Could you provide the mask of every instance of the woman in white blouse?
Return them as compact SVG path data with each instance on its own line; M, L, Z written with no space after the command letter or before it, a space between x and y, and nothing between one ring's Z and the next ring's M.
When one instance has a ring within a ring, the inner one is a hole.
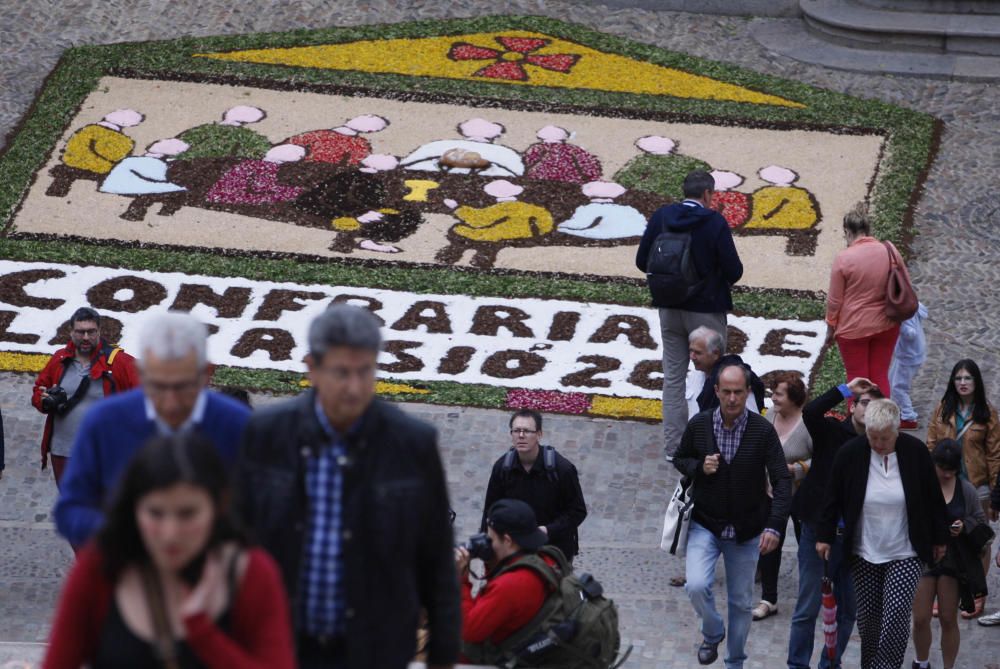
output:
M772 406L765 416L774 426L779 436L795 489L806 476L812 456L812 440L802 418L802 409L806 400L806 388L799 374L783 373L774 377L770 383ZM760 557L758 565L761 577L762 600L752 611L754 621L763 619L778 613L777 598L778 577L781 561L781 551L787 532L782 533L778 549ZM800 523L792 516L793 527L797 540L800 533Z
M817 551L821 558L828 560L832 544L839 532L843 533L845 554L849 555L857 603L857 623L861 641L861 669L877 669L902 666L910 634L910 619L917 584L926 566L938 563L944 555L949 533L947 510L929 450L919 439L899 432L900 411L897 405L887 398L869 402L865 417L866 434L844 444L837 453L821 521L817 529Z

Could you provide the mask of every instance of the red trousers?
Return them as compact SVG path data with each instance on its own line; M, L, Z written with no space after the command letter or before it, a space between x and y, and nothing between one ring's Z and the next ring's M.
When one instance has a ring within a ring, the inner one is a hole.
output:
M53 473L57 488L61 488L61 480L69 459L68 457L50 454L50 459Z
M888 373L900 328L898 324L886 330L866 337L852 339L837 337L836 339L844 364L848 381L858 377L870 379L886 396L890 397L890 385Z

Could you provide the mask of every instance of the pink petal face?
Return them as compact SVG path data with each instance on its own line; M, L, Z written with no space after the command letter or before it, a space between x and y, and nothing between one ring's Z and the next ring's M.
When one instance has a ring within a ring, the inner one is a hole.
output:
M281 144L270 149L266 154L264 158L265 161L277 163L294 162L300 160L305 156L306 148L291 144Z
M596 181L587 183L582 186L582 191L585 196L589 198L606 198L613 199L618 197L623 194L626 190L623 186L613 182Z
M345 125L356 132L363 133L371 133L381 131L388 125L388 121L382 117L375 115L368 114L355 117L349 120Z
M386 171L394 169L398 164L398 159L394 156L390 154L371 154L360 162L366 167L380 171Z
M787 186L794 182L798 177L792 170L776 165L771 165L763 168L758 172L759 176L764 180L778 186Z
M223 121L230 123L255 123L263 119L265 115L262 109L251 106L240 105L231 108L224 113Z
M547 125L539 130L536 134L537 137L544 142L548 142L553 143L566 141L569 137L568 131L560 127L552 125Z
M484 188L485 192L495 198L502 198L515 197L523 192L523 188L506 180L497 180L487 184Z
M481 118L475 118L464 122L459 125L459 130L463 136L471 138L479 138L489 140L497 137L503 133L504 129L502 125L485 120Z
M119 109L106 115L103 120L121 127L130 127L138 125L144 118L142 114L137 111L130 109Z
M150 145L147 150L147 152L161 154L167 156L172 156L177 155L185 151L189 148L189 144L177 138L170 138L157 141Z
M745 180L740 175L733 172L725 171L712 171L711 174L715 182L715 189L719 191L729 190L737 187Z
M672 152L676 144L673 140L660 136L647 136L638 139L635 144L640 149L645 152L655 155L666 155Z

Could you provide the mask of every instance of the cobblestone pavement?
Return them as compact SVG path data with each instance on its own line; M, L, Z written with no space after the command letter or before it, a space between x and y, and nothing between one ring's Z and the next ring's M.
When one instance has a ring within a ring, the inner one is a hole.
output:
M548 15L581 23L610 33L864 97L872 97L933 113L946 123L940 149L914 218L920 233L912 245L911 271L931 316L927 326L930 355L914 386L914 402L925 418L942 391L952 363L963 357L974 357L982 367L994 401L1000 400L1000 331L991 327L999 305L1000 197L992 193L1000 163L1000 86L841 72L808 65L768 53L749 36L754 22L767 20L631 10L612 10L587 2L453 0L447 3L389 0L228 2L224 0L136 0L68 0L21 3L0 0L0 139L12 130L63 49L72 45L204 35L505 13ZM592 512L582 529L583 550L578 565L599 575L620 605L624 634L636 648L628 667L696 667L697 622L682 591L665 583L680 567L657 549L659 523L676 474L659 457L658 428L649 425L559 417L546 424L553 443L579 465ZM0 400L7 438L7 470L0 482L0 640L25 644L44 640L60 579L72 555L53 535L49 517L54 489L49 472L39 472L36 458L41 419L26 403L31 381L27 376L0 374ZM467 435L502 435L505 416L495 411L413 406L408 409L439 426L460 532L471 532L476 524L488 465L503 448L502 438L469 444ZM748 668L783 667L794 586L794 540L785 545L779 616L754 625L750 642ZM962 622L962 667L1000 667L1000 631ZM0 661L38 655L40 646L0 644ZM844 666L857 666L857 643L852 645ZM1000 576L993 570L990 588L1000 591Z

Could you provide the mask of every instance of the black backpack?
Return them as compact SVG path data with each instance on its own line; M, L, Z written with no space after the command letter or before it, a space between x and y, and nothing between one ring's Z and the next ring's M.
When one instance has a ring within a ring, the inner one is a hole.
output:
M651 293L654 306L661 307L677 307L704 290L708 279L700 276L695 265L691 249L692 238L690 230L672 230L668 228L655 238L647 257L647 284Z
M490 577L495 578L514 569L529 569L538 574L545 583L549 593L541 609L529 623L498 644L489 641L479 644L463 643L463 654L473 662L511 669L526 667L544 667L548 669L615 669L623 664L631 652L631 645L621 653L617 608L613 601L604 597L602 586L589 574L576 575L560 550L553 546L543 546L537 553L527 554L516 561L502 567ZM545 561L543 556L550 557L555 567Z
M559 478L556 466L556 451L554 447L549 445L542 445L540 448L540 454L542 458L544 469L548 480L552 482L557 482ZM516 449L512 447L505 455L501 467L501 473L502 481L506 482L509 481L511 471L518 463L517 453Z

